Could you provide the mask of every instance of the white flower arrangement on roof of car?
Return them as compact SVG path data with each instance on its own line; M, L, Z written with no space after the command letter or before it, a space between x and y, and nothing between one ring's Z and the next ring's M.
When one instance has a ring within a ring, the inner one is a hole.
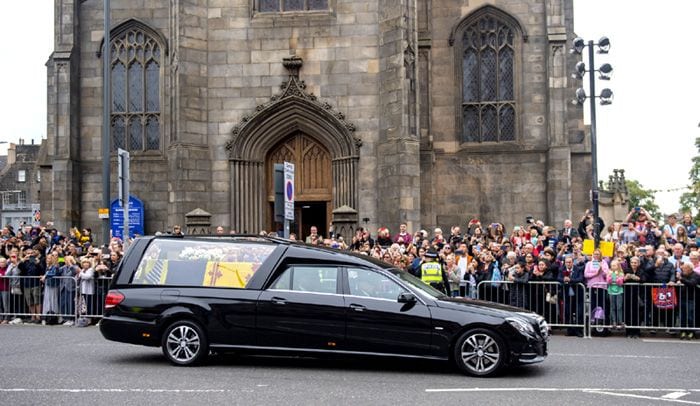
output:
M209 247L187 247L179 254L179 258L185 260L189 260L194 261L198 260L215 261L221 261L225 256L224 252L221 248Z

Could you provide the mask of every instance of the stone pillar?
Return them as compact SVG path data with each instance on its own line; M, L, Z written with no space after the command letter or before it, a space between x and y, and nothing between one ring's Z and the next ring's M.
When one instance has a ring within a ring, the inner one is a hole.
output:
M377 218L370 221L378 226L387 226L395 228L402 222L406 222L411 230L420 223L420 152L416 121L418 112L418 99L415 95L416 87L416 45L415 2L408 0L381 0L379 4L380 48L380 113L378 142L376 146L377 168L376 178L377 198Z
M187 212L201 205L211 206L211 185L212 153L208 145L208 112L207 108L208 92L207 56L208 0L178 0L172 5L173 23L171 36L172 46L171 66L172 76L171 102L173 114L171 118L172 128L167 153L169 169L168 186L168 224L178 224Z
M207 235L211 234L211 214L207 212L200 208L195 209L185 215L186 235L194 234Z
M80 83L79 79L80 49L76 44L79 39L79 0L64 0L55 2L55 38L54 51L47 65L48 88L47 93L47 156L42 168L52 171L53 183L51 193L42 193L41 207L46 208L44 218L53 221L57 229L68 230L71 226L80 224L80 188L81 174L79 158L79 135Z
M547 223L559 228L564 220L572 216L571 202L572 192L571 150L568 144L565 120L568 102L571 97L568 93L567 82L568 75L566 59L567 51L566 45L567 35L565 24L564 8L561 0L547 0L547 33L548 45L547 52L549 77L548 90L548 140L549 147L547 155Z

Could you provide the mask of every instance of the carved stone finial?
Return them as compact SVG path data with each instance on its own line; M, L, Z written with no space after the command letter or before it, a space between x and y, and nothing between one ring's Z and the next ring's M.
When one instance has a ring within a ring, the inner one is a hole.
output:
M283 66L289 71L289 75L298 79L299 75L299 71L303 65L303 59L296 55L289 57L283 58Z

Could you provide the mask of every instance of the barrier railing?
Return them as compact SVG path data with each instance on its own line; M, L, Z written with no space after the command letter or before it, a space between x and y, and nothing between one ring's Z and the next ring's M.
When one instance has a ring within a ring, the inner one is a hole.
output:
M590 310L591 318L590 323L593 330L601 333L611 329L623 327L628 335L638 335L641 330L648 330L665 329L671 331L693 331L700 327L698 320L698 305L697 288L683 285L649 284L624 283L622 295L610 295L604 288L590 288Z
M112 277L101 277L88 280L82 280L69 276L56 276L48 278L44 278L37 276L5 276L0 278L0 283L4 283L8 290L0 291L0 321L39 322L55 323L68 321L73 322L80 318L94 319L102 316L104 308L104 300Z
M543 316L551 327L564 327L570 329L578 329L582 334L586 326L586 300L587 288L582 284L564 284L557 282L532 281L527 283L519 283L511 281L482 281L477 286L477 297L482 300L491 301L510 305L535 312Z
M697 288L681 285L624 283L621 295L610 295L606 287L588 288L582 284L564 284L557 282L546 282L532 281L522 284L509 281L482 281L477 286L477 295L479 299L511 305L538 313L544 317L550 326L577 330L587 337L593 334L607 334L611 330L624 328L627 335L639 335L640 330L650 330L665 329L671 331L692 332L700 328L698 317L700 313L700 299Z

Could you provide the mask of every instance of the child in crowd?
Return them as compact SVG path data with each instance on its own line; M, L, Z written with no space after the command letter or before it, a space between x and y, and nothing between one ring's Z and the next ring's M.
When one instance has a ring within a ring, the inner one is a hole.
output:
M607 275L608 293L610 305L610 311L611 323L614 328L623 329L623 290L624 272L620 264L619 260L615 259L610 264L610 269Z

